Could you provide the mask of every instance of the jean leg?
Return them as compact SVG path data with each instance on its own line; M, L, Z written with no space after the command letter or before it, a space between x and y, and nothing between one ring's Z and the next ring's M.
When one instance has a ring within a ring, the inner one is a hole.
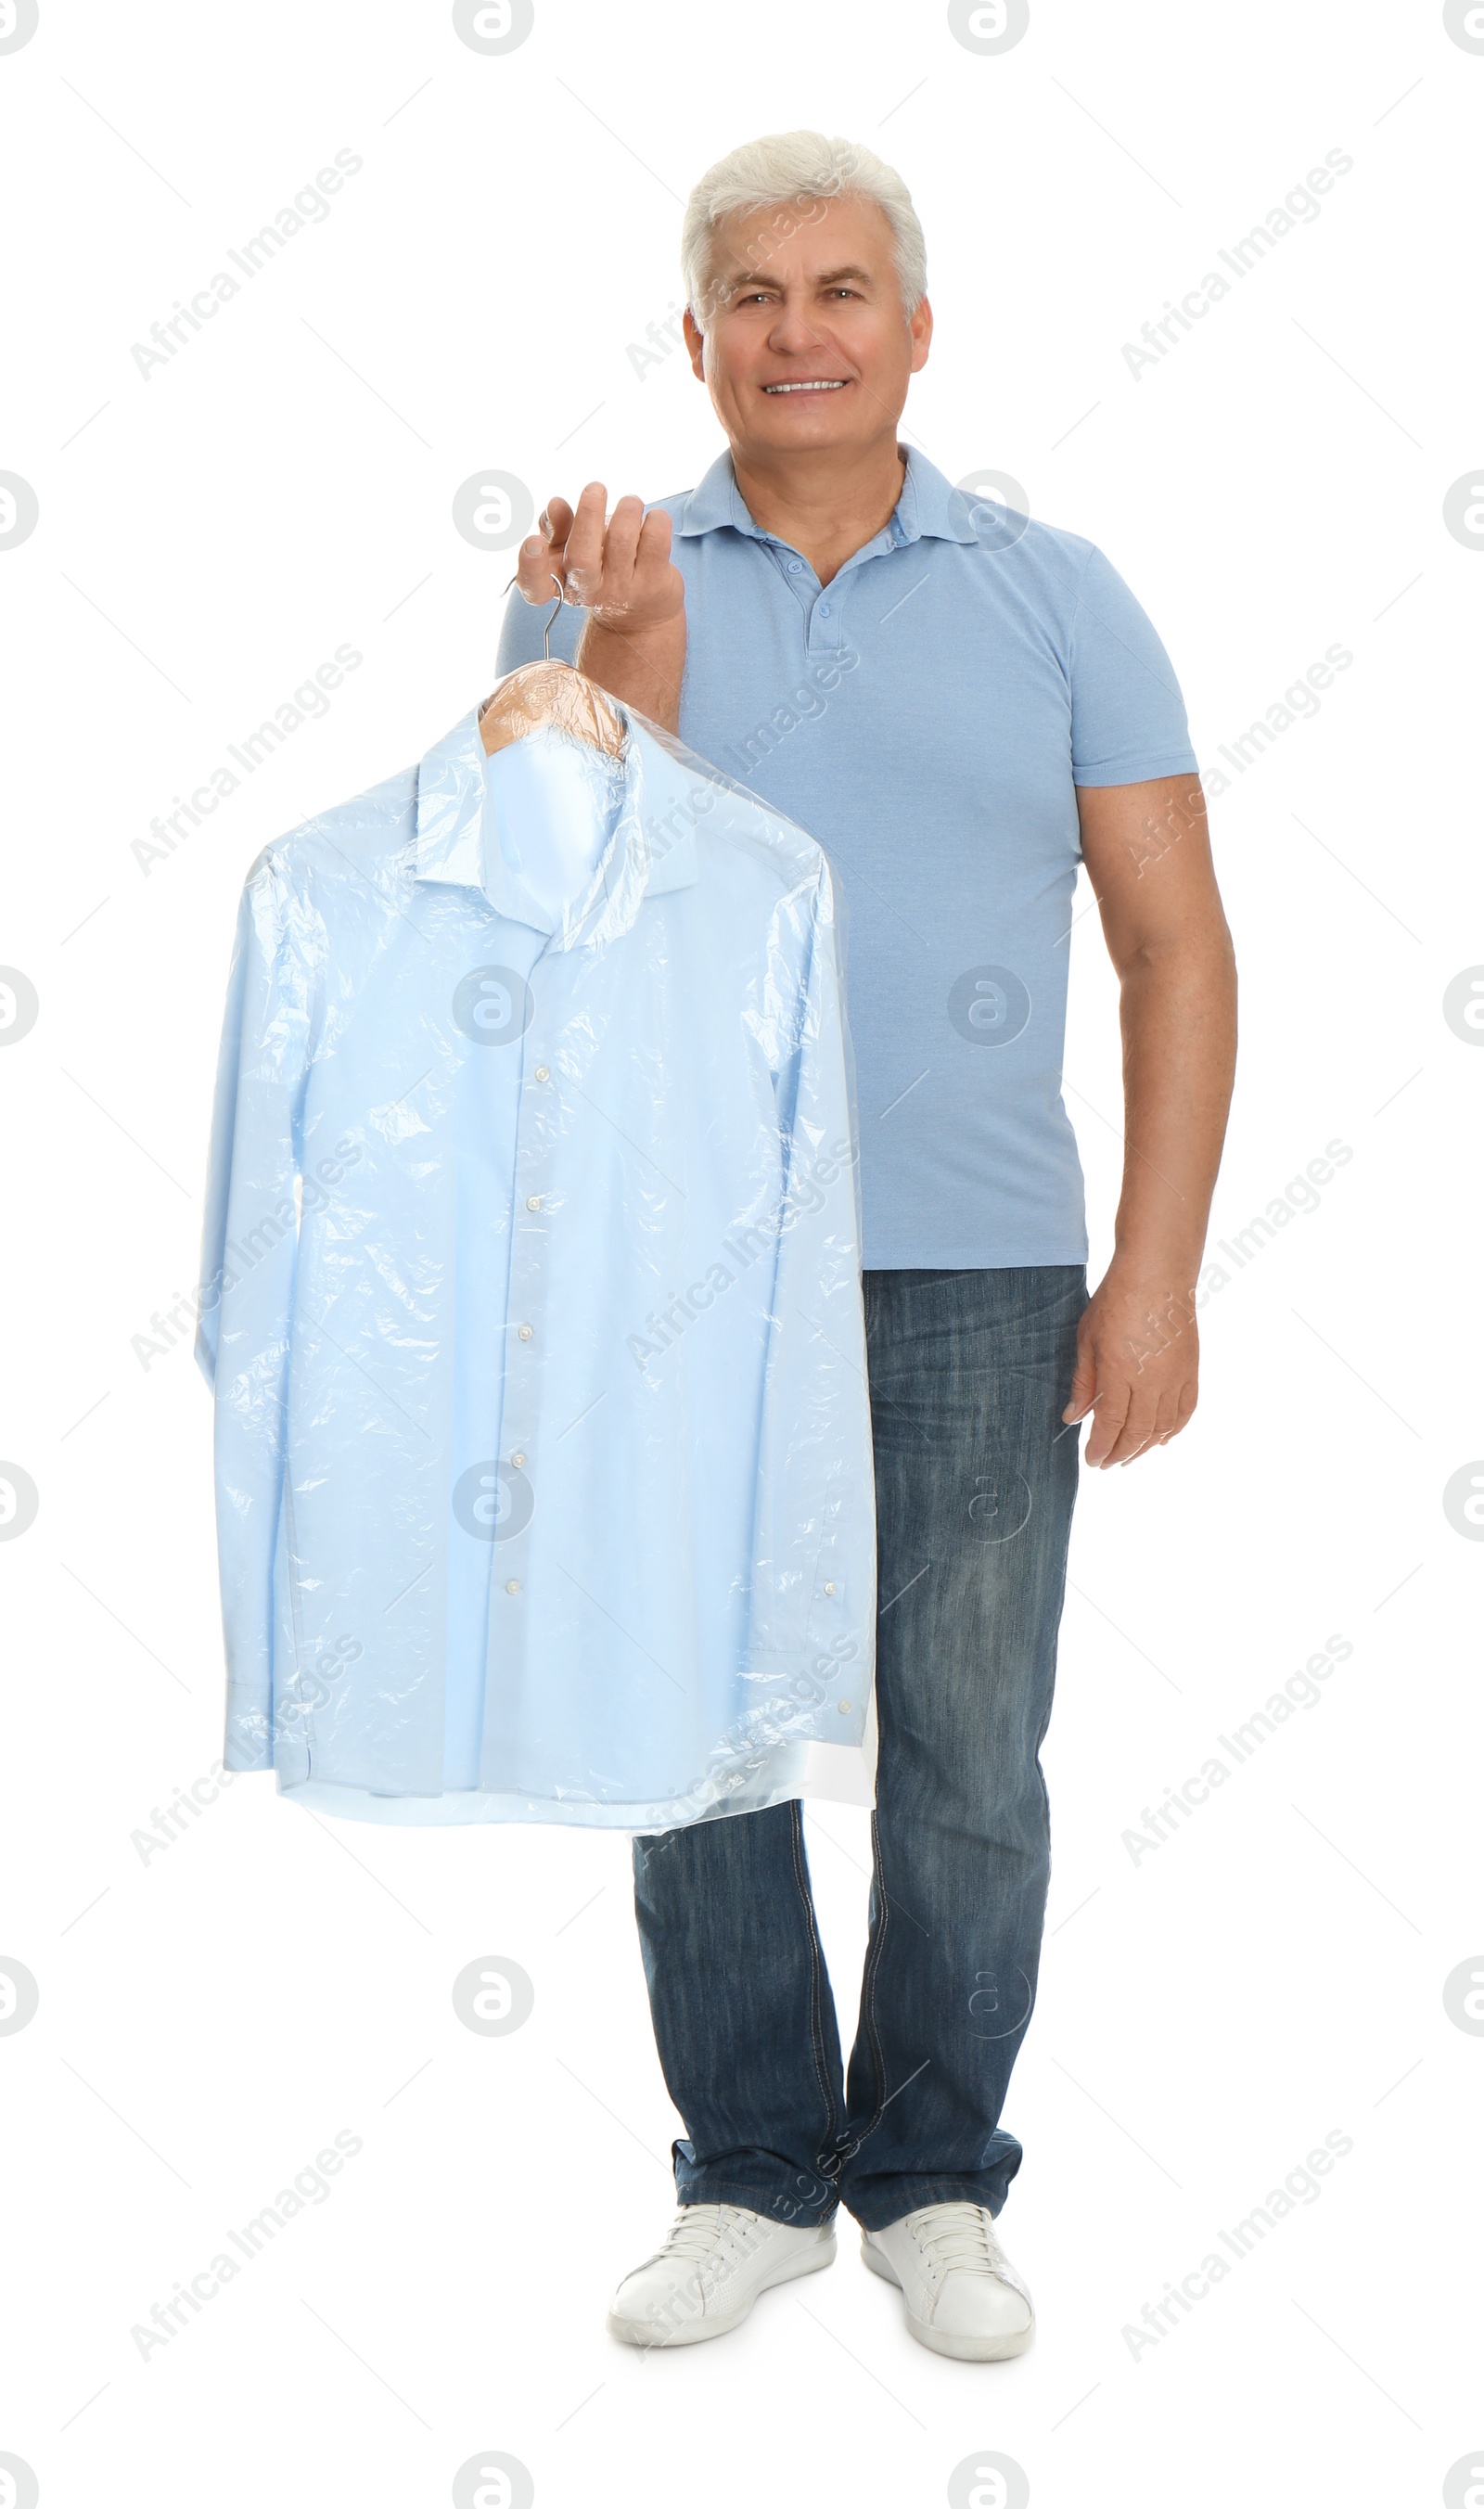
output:
M805 2226L828 2218L837 2203L834 2157L843 2110L841 2057L835 2014L813 1909L799 1803L790 1800L754 1813L719 1817L633 1841L636 1910L656 2042L667 2086L687 2132L672 2146L680 2201L744 2204L777 2221Z
M1038 1754L1050 1716L1070 1522L1079 1470L1079 1437L1058 1418L1070 1385L1087 1281L1081 1265L959 1272L872 1273L867 1276L868 1354L875 1445L880 1584L877 1674L879 1747L870 1939L849 2076L841 2198L867 2228L881 2228L921 2204L966 2198L999 2211L1021 2156L1020 2144L998 2124L1010 2076L1033 2004L1050 1863L1049 1811Z

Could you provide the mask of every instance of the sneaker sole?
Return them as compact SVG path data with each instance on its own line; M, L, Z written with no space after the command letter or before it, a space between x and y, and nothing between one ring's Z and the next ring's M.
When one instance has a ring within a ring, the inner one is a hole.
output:
M1013 2358L1028 2349L1035 2336L1034 2313L1025 2329L1000 2337L979 2338L939 2333L931 2324L916 2317L907 2305L904 2292L904 2317L909 2332L919 2343L943 2356L961 2360L991 2361ZM861 2255L868 2267L899 2291L904 2289L887 2257L868 2244L863 2230Z
M763 2292L786 2282L822 2269L834 2263L836 2253L836 2242L833 2232L828 2240L781 2265L758 2284L744 2305L723 2315L701 2316L677 2329L658 2331L650 2320L625 2318L610 2312L605 2320L608 2333L618 2340L644 2348L673 2348L725 2335L743 2323Z

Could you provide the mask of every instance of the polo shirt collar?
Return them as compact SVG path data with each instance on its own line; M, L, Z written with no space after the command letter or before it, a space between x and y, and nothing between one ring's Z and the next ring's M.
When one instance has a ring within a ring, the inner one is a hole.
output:
M978 540L968 499L915 447L907 448L907 473L897 511L908 542L926 537L970 543Z
M551 932L554 947L567 948L614 938L631 927L646 897L692 886L698 876L694 826L715 805L716 791L703 775L687 766L680 744L646 725L620 701L612 700L626 735L619 765L623 787L614 828L586 890L564 909L558 924L537 923L537 913L505 864L495 827L477 709L466 715L419 762L413 875L418 883L480 887L497 913Z
M678 537L698 537L714 529L730 526L756 536L757 531L738 489L730 452L726 449L715 460L684 501L684 513L675 526Z
M894 518L904 544L927 537L971 543L977 540L968 501L915 446L906 447L907 471ZM730 450L721 453L686 498L675 523L677 537L690 538L729 526L752 538L766 538L750 514L737 483Z

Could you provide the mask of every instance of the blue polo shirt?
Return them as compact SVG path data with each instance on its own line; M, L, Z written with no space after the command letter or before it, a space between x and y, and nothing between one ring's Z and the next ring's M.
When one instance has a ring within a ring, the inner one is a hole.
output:
M675 519L674 558L686 580L689 642L679 722L684 742L812 834L835 865L846 905L846 998L856 1065L866 1266L879 1269L1081 1263L1088 1254L1081 1168L1061 1091L1069 921L1080 852L1076 790L1197 771L1179 688L1158 635L1118 573L1088 540L965 497L913 447L892 520L823 586L801 552L753 523L725 452L692 491L656 500ZM545 612L511 591L498 655L501 674L539 655ZM551 653L573 658L585 613L564 608L552 630Z

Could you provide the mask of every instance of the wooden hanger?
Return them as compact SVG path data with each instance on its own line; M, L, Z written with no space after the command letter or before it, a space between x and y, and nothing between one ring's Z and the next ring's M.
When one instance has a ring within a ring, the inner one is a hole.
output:
M544 659L519 667L501 680L479 712L479 730L488 756L536 730L552 728L617 759L623 754L624 730L605 693L568 662L550 657L550 631L563 601L563 586L553 574L558 597L544 627Z

